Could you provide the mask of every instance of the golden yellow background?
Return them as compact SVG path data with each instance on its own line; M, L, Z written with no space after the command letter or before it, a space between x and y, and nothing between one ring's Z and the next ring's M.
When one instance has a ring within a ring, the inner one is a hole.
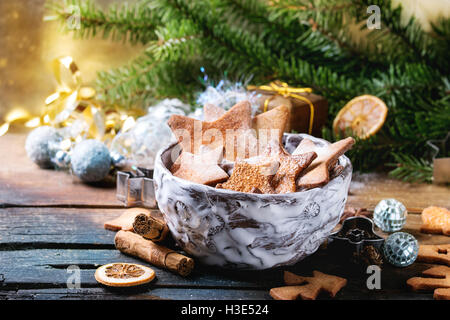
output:
M50 62L55 58L60 56L69 55L73 57L82 73L83 82L92 82L95 78L97 71L104 70L124 64L131 58L139 54L141 47L100 39L91 39L87 40L75 39L69 34L61 33L57 22L43 22L45 0L0 0L0 123L7 111L13 108L23 108L34 113L39 113L45 98L55 90L55 83L50 67ZM96 2L106 7L111 0L97 0Z

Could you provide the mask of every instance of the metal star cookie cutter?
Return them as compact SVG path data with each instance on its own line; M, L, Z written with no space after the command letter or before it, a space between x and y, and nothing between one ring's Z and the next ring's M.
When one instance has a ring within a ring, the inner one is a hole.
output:
M374 232L374 225L372 220L368 218L360 216L346 218L343 223L341 228L337 231L331 234L329 238L336 246L342 249L351 251L359 254L365 246L370 245L377 249L381 249L385 240Z
M116 188L116 196L118 200L122 202L127 206L142 206L150 208L156 208L157 206L155 196L153 176L153 170L137 167L132 167L132 171L117 171Z

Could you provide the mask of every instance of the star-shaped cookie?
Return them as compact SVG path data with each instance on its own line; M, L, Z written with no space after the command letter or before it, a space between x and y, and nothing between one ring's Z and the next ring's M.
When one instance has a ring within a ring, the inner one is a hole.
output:
M240 161L235 164L231 177L224 183L219 184L215 187L242 192L253 193L276 193L271 184L273 177L278 167L278 162L268 161L264 162L259 160L254 163L246 161Z
M260 114L254 117L253 122L253 127L256 131L258 139L261 141L260 146L268 143L276 137L281 144L284 131L288 123L289 118L290 114L288 107L282 105Z
M266 148L263 154L266 157L279 162L279 167L272 181L272 185L275 189L276 193L285 193L296 192L297 187L296 184L296 180L300 173L311 164L311 163L318 155L313 151L298 155L292 155L287 152L279 142L273 140Z
M218 119L211 122L198 120L184 116L178 115L172 115L168 122L168 124L181 145L183 150L192 153L197 154L199 149L202 145L206 145L212 149L214 149L220 146L224 147L225 153L225 159L233 161L237 158L247 158L251 155L256 155L257 151L257 140L252 128L251 108L249 101L242 101L235 105Z
M256 132L257 137L259 141L260 150L263 150L265 145L271 140L276 139L280 142L282 141L282 137L289 120L290 113L288 107L282 105L255 116L253 119L252 127ZM218 119L227 112L222 108L212 104L205 104L203 108L204 121L214 121Z
M335 297L338 292L347 285L347 279L336 276L327 274L314 270L313 273L313 277L299 276L287 271L284 272L284 281L287 286L270 289L270 295L277 300L295 300L299 298L306 300L315 300L319 294L319 293L323 291L327 293L332 297Z
M171 168L172 174L183 179L206 185L214 185L220 182L222 182L228 179L228 175L224 170L220 168L218 164L221 160L223 153L223 147L219 147L215 149L202 148L200 154L194 154L183 151Z
M226 112L225 109L224 109L213 104L208 103L203 106L203 120L206 121L211 122L216 120L223 116Z
M308 189L322 186L329 182L330 178L329 170L335 165L339 157L352 147L355 141L352 137L348 137L348 138L338 141L325 147L317 147L310 139L303 139L297 148L292 154L295 155L313 151L317 153L317 157L297 180L297 187L304 189Z
M433 298L441 300L450 300L450 267L444 266L436 266L423 271L422 274L426 277L414 277L407 280L407 284L410 289L414 291L434 291Z

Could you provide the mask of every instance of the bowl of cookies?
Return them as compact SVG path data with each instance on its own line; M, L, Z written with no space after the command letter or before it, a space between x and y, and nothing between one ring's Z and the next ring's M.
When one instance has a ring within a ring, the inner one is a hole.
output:
M281 106L252 118L250 103L243 101L226 111L214 106L205 106L203 121L173 114L168 123L178 141L160 150L156 158L154 172L155 195L159 207L174 238L184 251L206 264L229 268L259 270L294 264L316 251L338 223L344 209L352 174L352 164L344 154L355 143L351 137L332 143L306 134L283 134L289 116L288 109Z

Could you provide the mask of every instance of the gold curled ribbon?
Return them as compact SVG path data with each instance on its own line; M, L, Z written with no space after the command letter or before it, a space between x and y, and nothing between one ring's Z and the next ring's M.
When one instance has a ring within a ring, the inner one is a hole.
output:
M77 123L74 130L74 135L70 138L76 142L85 138L92 138L102 140L112 140L118 131L122 129L125 120L116 108L110 108L106 111L96 100L96 92L94 88L82 85L81 72L71 56L65 56L53 60L51 64L52 71L57 84L57 91L46 98L45 103L46 106L42 118L44 124L49 124L53 126L64 127L72 126Z
M52 71L57 84L56 92L52 94L45 99L45 107L42 118L44 124L49 124L56 127L67 127L77 123L76 130L74 129L72 138L76 141L85 138L103 139L105 134L105 121L103 112L101 107L95 100L96 91L90 87L82 87L81 73L72 57L68 56L64 56L53 60L51 64Z
M58 84L58 92L71 92L80 88L82 82L81 77L81 73L78 68L72 57L68 56L57 58L52 61L51 65L54 76Z
M308 132L310 135L312 132L314 120L314 106L312 102L307 98L297 93L311 93L313 89L309 88L299 88L291 87L286 83L279 80L272 82L268 85L256 86L248 86L246 89L254 91L255 90L264 91L264 93L273 94L273 95L265 100L264 105L264 112L268 111L268 105L271 100L275 98L275 95L279 95L287 98L292 97L301 100L305 102L309 105L310 111L309 127Z
M11 125L18 122L23 123L25 127L34 127L39 125L39 117L35 117L28 112L29 111L22 109L24 108L17 107L8 112L4 118L4 123L0 127L0 137L7 133Z
M72 57L66 56L54 59L51 63L51 68L57 84L55 92L48 96L45 100L45 106L42 112L41 116L32 116L25 110L18 108L13 109L6 115L4 123L0 127L0 136L4 135L9 129L12 122L25 122L25 126L30 128L42 125L49 125L59 128L72 126L72 130L70 130L70 138L66 139L66 147L70 148L71 141L77 142L87 138L92 138L102 140L105 142L111 141L119 131L125 131L131 128L134 124L136 118L144 114L144 110L136 108L121 111L119 106L114 105L104 109L96 99L96 92L94 88L82 85L81 72Z

